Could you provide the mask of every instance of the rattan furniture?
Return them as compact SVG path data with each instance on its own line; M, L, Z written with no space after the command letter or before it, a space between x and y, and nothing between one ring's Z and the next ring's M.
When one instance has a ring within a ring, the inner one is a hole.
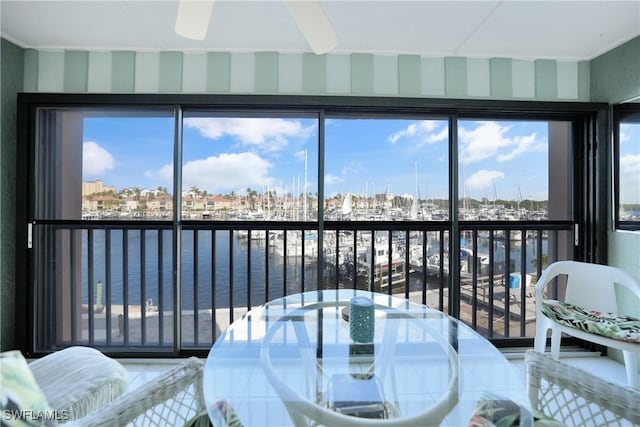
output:
M128 375L126 369L117 361L106 356L96 349L82 346L72 346L47 355L28 364L29 368L51 408L57 411L64 412L69 420L77 419L100 409L124 393L128 383Z
M181 426L199 414L206 416L202 390L202 371L204 363L193 356L143 386L127 392L111 403L100 410L73 422L64 425L76 427L113 427L134 426L138 427L151 426L163 427L168 426Z
M529 394L533 409L546 418L550 418L564 425L572 427L609 427L622 426L630 427L640 425L640 391L612 383L583 370L555 360L548 356L530 349L525 356L525 360Z

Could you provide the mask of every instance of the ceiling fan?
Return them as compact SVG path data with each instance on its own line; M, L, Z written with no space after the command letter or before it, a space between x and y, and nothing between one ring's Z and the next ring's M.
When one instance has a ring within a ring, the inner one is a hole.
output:
M317 54L327 53L337 45L337 36L319 0L283 0L301 32L303 33L312 50ZM176 33L184 37L196 40L204 40L210 23L214 4L214 0L178 0L178 8L175 27Z

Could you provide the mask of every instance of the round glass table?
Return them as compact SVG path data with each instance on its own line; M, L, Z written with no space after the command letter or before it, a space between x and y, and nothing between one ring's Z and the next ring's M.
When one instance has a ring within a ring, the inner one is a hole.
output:
M267 303L250 311L224 331L209 352L203 376L204 399L214 426L227 426L236 418L245 426L348 426L371 425L398 426L467 426L472 418L497 413L503 408L517 408L521 426L532 425L527 395L522 378L500 352L488 341L463 323L439 311L402 298L359 290L323 290L291 295ZM359 303L370 300L374 310L366 326L372 328L366 342L361 342L350 327L350 304L354 296Z

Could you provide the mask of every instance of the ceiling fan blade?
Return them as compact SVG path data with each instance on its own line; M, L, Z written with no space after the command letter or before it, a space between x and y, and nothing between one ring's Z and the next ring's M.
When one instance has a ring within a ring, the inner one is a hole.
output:
M178 0L178 7L175 26L175 32L184 37L196 40L204 40L206 35L211 18L213 8L214 0Z
M312 50L317 54L324 54L335 48L338 42L337 36L319 0L286 0L286 4L296 23L304 35Z

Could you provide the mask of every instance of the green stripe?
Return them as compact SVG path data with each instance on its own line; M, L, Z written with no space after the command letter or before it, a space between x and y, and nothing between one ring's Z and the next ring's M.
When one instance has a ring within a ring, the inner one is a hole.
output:
M206 88L208 92L229 92L230 88L230 54L228 53L217 52L207 53L207 81Z
M144 52L139 52L136 54L135 73L135 92L159 92L160 65L160 53Z
M491 93L490 64L488 59L470 58L466 60L467 66L467 96L485 97L489 97Z
M278 77L278 89L280 93L301 93L303 84L302 81L302 55L296 54L279 54Z
M494 58L490 60L491 97L500 98L512 98L513 96L512 59L504 58Z
M278 89L278 54L273 52L258 52L255 56L255 91L259 93L277 93Z
M421 87L421 61L419 56L415 55L398 55L398 91L400 95L413 96L420 95Z
M570 99L574 100L578 98L578 66L577 62L557 62L557 95L559 99Z
M517 60L512 60L512 94L514 98L535 98L535 65L533 61Z
M65 51L64 76L64 92L82 93L87 91L88 87L88 51Z
M318 55L311 53L304 53L302 60L303 67L302 69L303 73L302 78L302 89L304 93L312 93L321 94L326 92L326 55Z
M182 76L183 52L160 52L159 88L159 92L167 92L178 93L182 91Z
M32 49L25 49L24 54L24 73L23 90L26 92L36 92L38 89L38 71L39 51Z
M590 101L590 61L580 61L578 64L578 96L579 100L586 101Z
M114 51L112 54L112 61L111 66L112 70L111 77L111 90L115 92L131 92L134 90L135 74L135 52L125 51Z
M374 56L374 92L377 94L389 95L398 93L398 64L396 56Z
M445 57L445 95L451 97L463 97L467 95L467 79L466 58L462 57Z
M206 92L207 74L207 53L185 53L183 56L183 73L182 88L183 92Z
M373 55L369 54L360 54L356 53L351 55L351 90L353 94L372 94L374 87L374 66Z
M252 93L255 89L255 55L252 53L232 53L231 58L230 91L240 93Z
M422 85L421 89L423 94L426 95L445 96L445 71L444 58L422 58L422 68L421 73L422 79Z
M89 52L88 77L88 92L111 92L111 81L112 83L111 68L112 56L110 52Z
M326 55L326 89L327 93L336 93L347 94L351 92L351 60L349 55Z
M38 81L38 91L43 92L62 92L64 88L64 53L60 52L53 52L41 51L39 56Z
M546 100L553 99L553 100L557 99L557 65L555 60L535 60L535 80L536 98Z

